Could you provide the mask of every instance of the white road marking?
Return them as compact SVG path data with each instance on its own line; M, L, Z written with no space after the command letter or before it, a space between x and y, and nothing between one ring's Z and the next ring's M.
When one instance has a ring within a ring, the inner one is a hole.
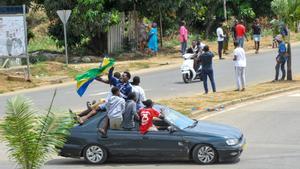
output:
M253 104L264 101L273 99L281 97L285 95L291 96L290 95L293 93L295 93L295 91L291 91L293 92L286 93L282 93L277 95L271 96L264 98L259 99L252 101L247 102L236 105L233 105L233 107L231 107L225 110L219 111L221 112L214 113L201 117L201 115L196 118L197 119L201 120L208 119L212 117L217 116L221 114L226 113L226 112L234 110L239 108L242 107Z
M296 94L289 95L289 97L300 97L300 93L296 93Z

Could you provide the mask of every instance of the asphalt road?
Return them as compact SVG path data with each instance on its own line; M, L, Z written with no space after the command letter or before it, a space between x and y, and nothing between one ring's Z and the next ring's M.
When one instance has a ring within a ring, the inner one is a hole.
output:
M218 112L203 120L216 122L234 126L242 130L247 140L247 146L242 155L239 162L233 163L217 164L200 166L192 162L113 162L115 163L110 162L103 165L88 165L82 160L56 157L55 159L48 161L44 168L49 169L81 169L85 168L122 169L147 169L151 168L172 169L181 169L179 168L192 169L200 168L205 169L299 169L300 151L300 105L300 91L296 91L267 98L263 100L258 100L233 107L221 112ZM16 167L10 162L8 162L5 153L5 147L0 144L0 169L7 169Z
M145 89L147 97L153 99L174 97L177 96L185 96L198 93L203 93L203 84L198 82L199 81L189 84L184 84L181 76L180 67L158 72L146 73L141 76L141 86ZM76 92L76 85L70 85L58 88L58 92L54 102L54 107L61 110L62 109L70 108L75 109L81 109L85 107L85 102L88 100L92 100L101 98L105 98L110 88L109 86L99 82L93 82L85 94L81 99ZM253 54L247 56L247 60L246 81L250 84L267 81L270 81L274 79L274 74L275 58L277 49L272 50L272 51L261 53L257 55ZM232 59L227 59L214 64L216 84L217 90L221 90L230 88L231 89L235 88L234 72ZM54 89L46 89L25 92L22 94L32 99L37 107L44 109L46 109L49 105ZM300 73L300 57L298 57L300 53L300 46L292 47L293 59L293 66L292 68L294 73ZM15 95L15 93L9 94L0 94L0 118L3 114L6 100Z

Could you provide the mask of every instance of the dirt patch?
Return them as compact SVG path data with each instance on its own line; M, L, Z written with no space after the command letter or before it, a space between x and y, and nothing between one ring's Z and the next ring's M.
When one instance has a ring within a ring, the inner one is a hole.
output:
M190 97L179 97L171 99L165 100L158 100L158 102L164 104L177 110L185 114L190 115L195 111L208 110L219 109L220 107L216 108L215 106L230 101L249 97L270 92L288 88L293 87L300 87L300 76L296 76L295 80L291 81L286 81L270 82L262 83L255 85L247 87L246 91L242 92L239 92L231 90L223 91L214 93L204 94L195 95Z

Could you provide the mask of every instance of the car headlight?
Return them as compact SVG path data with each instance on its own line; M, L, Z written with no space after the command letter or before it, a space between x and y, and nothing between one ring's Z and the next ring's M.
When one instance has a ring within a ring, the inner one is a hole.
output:
M227 145L234 146L232 145L237 145L239 141L238 139L227 139L226 141Z

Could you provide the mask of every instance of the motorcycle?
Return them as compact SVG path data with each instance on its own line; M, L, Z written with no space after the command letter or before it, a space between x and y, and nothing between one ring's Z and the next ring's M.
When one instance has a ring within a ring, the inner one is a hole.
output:
M194 69L194 57L197 57L197 54L193 53L187 53L182 56L184 59L183 64L181 66L181 72L184 83L189 83L195 80L200 79L198 80L202 81L202 68L201 64L197 70Z

